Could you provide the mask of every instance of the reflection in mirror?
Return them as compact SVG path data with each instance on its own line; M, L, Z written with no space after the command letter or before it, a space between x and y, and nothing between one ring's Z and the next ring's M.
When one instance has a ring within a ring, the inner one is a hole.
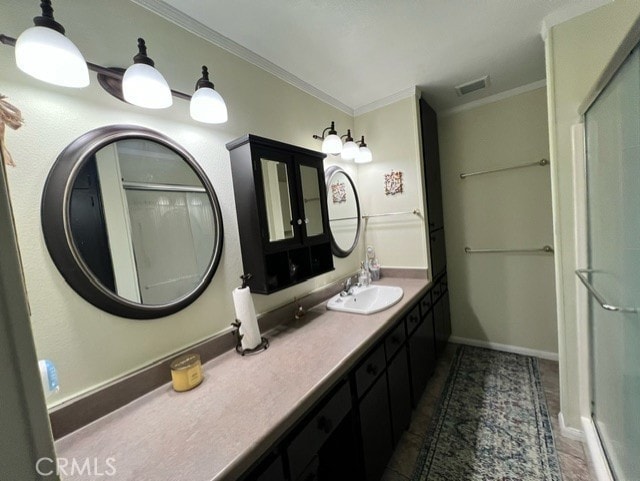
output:
M304 221L306 225L306 235L309 237L320 235L324 233L322 219L321 200L320 195L318 169L309 166L301 165L300 167L302 188L303 192L304 208L305 217Z
M42 199L42 224L47 246L56 265L72 288L87 300L103 310L126 317L144 319L164 316L176 312L195 300L207 286L220 260L223 237L221 215L215 192L202 170L185 150L163 135L145 128L130 126L111 126L94 130L75 140L60 154L48 177Z
M70 209L71 231L74 242L84 261L103 285L121 297L137 303L161 305L174 301L193 291L203 277L213 254L216 235L211 204L202 183L194 172L177 153L164 146L145 139L128 139L105 145L86 161L72 188Z
M289 183L286 163L262 158L261 163L265 201L269 231L269 240L272 242L294 237L292 221L291 205L289 195Z
M360 230L360 205L354 182L348 174L341 168L337 166L331 166L326 169L325 178L327 187L329 224L331 232L333 254L338 257L346 257L354 250L358 242Z

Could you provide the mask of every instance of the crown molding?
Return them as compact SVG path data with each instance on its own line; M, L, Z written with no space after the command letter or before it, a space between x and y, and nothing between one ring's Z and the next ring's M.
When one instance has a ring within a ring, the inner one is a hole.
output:
M413 86L400 91L365 105L353 109L353 116L356 117L369 112L376 110L380 108L410 97L420 95L420 92L417 87Z
M438 116L443 117L473 109L518 95L531 91L546 87L546 78L538 81L528 84L490 96L455 107L438 113Z
M130 0L134 3L148 10L219 47L256 66L339 110L349 115L354 116L354 109L289 72L270 61L214 30L208 27L161 0Z

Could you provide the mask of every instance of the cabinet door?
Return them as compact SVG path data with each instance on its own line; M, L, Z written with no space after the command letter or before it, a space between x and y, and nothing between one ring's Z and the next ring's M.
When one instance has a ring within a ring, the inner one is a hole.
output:
M416 406L423 392L425 387L435 368L434 321L432 312L429 312L423 320L410 339L409 344L413 405Z
M442 197L438 137L437 116L435 112L425 101L421 99L420 104L422 137L423 147L423 159L428 211L429 232L443 227L443 220Z
M296 192L295 176L292 166L292 157L288 154L268 149L257 149L253 160L256 180L256 193L260 215L261 234L265 250L273 250L279 247L301 243L301 217L297 203Z
M370 481L379 481L384 471L386 465L392 453L392 436L389 410L388 393L386 376L382 375L375 383L371 389L362 399L359 405L360 418L365 480Z
M307 422L290 443L287 449L291 477L297 480L309 463L318 453L323 445L340 424L351 408L351 397L348 383L344 383Z
M442 299L443 305L443 312L444 310L443 317L443 343L445 347L448 341L452 331L451 327L450 306L449 298L449 294L448 289Z
M299 201L301 204L299 210L300 217L294 221L301 226L304 239L314 242L329 240L328 223L328 216L326 202L326 190L324 178L324 173L322 169L322 164L315 161L309 161L302 157L296 157L296 164L298 169L299 191Z
M431 266L432 278L436 278L444 272L446 268L446 255L445 246L444 229L443 229L429 233Z
M445 296L441 297L435 305L433 309L434 315L434 324L436 348L437 357L440 357L447 343L450 333L445 314L445 299L448 299L448 292ZM446 304L448 304L448 300L447 300Z
M396 357L392 360L387 369L391 415L393 438L394 446L398 442L404 431L409 425L411 414L411 393L407 351L404 345Z

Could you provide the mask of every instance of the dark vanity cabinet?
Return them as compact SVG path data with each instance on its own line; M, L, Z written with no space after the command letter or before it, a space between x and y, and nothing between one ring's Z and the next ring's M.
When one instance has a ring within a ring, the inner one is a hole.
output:
M360 419L360 430L363 461L363 470L364 480L380 480L387 462L393 452L392 431L388 394L388 390L384 344L380 344L366 358L355 371L355 382L358 400L357 402Z
M227 144L231 159L231 166L244 271L253 275L248 284L252 292L266 294L280 290L334 269L327 209L323 162L325 154L252 135L247 135Z
M409 360L411 372L412 398L413 407L417 406L419 400L427 384L435 369L436 355L434 340L434 329L433 310L431 300L431 292L428 292L420 301L416 307L411 311L407 317L407 325L409 333L409 339L408 343L409 353Z
M440 352L446 344L450 330L447 323L448 292L444 276L410 306L404 315L399 319L361 356L350 370L296 424L272 449L243 480L330 481L341 479L357 481L376 481L380 480L397 444L410 423L412 409L419 401L435 367L436 349Z
M451 328L449 306L449 295L447 283L447 277L445 274L436 282L432 290L432 295L434 300L433 315L436 354L439 358L446 346L451 333Z
M436 280L446 272L446 262L445 239L442 192L438 137L437 114L424 100L420 98L420 114L423 154L423 170L425 179L428 219L427 235L430 248L430 267L432 279Z
M436 349L436 357L440 355L445 347L451 334L451 328L447 279L445 239L440 162L439 153L438 137L437 114L424 100L420 98L420 113L423 153L423 170L425 178L428 218L427 236L429 244L431 277L434 283L431 293L432 311L430 315Z

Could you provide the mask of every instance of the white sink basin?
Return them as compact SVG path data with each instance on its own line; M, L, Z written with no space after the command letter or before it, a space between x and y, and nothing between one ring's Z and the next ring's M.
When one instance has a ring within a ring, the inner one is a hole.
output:
M327 308L331 310L367 315L382 311L392 306L401 300L403 296L403 292L402 288L393 286L371 285L367 287L354 287L353 294L343 297L338 294L331 298L327 304Z

